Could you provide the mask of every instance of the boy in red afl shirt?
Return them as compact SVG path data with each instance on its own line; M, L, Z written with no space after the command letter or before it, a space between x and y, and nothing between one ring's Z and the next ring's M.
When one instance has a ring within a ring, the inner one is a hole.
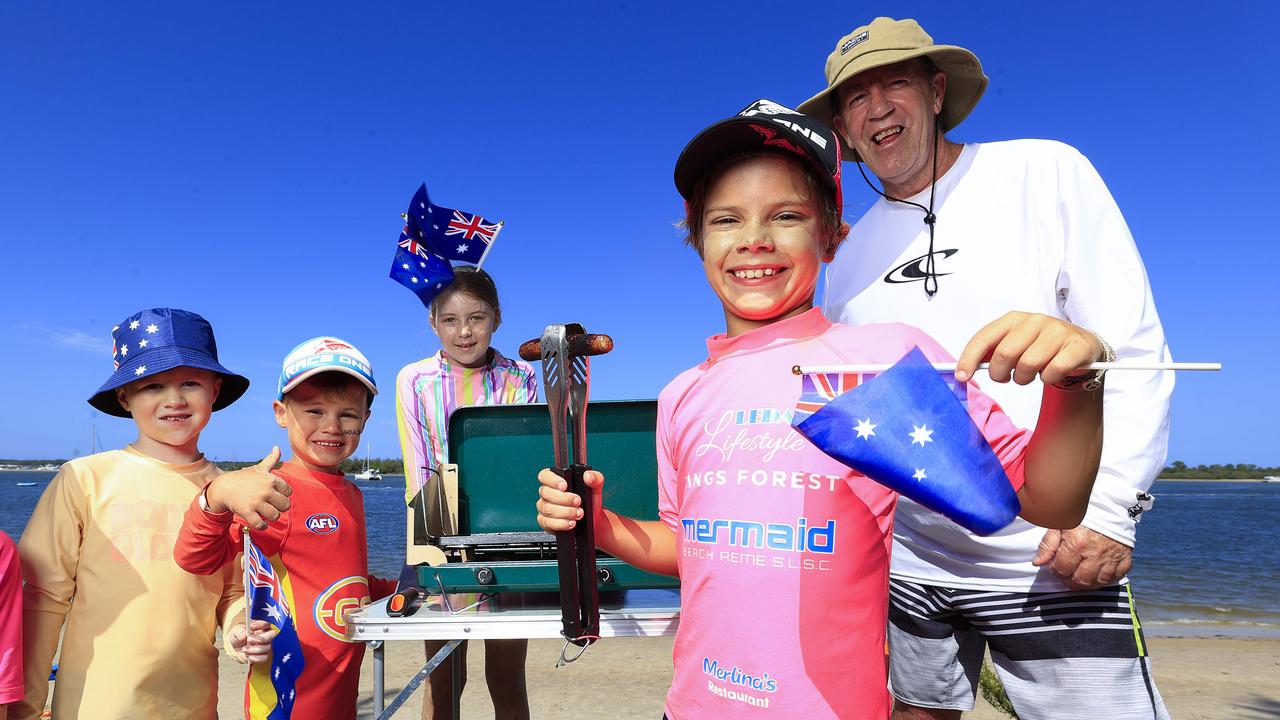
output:
M363 644L345 638L346 613L394 591L394 582L369 576L363 496L357 486L346 478L339 465L356 451L377 389L368 360L356 348L338 338L319 337L298 345L285 359L273 408L278 425L287 430L293 457L268 474L279 453L275 450L257 467L222 476L207 485L187 511L174 553L179 566L196 574L212 573L233 560L242 548L242 523L250 525L250 539L270 560L283 589L302 649L303 669L293 689L293 717L355 718ZM252 718L267 718L280 702L271 680L269 662L251 667L246 690L246 716Z

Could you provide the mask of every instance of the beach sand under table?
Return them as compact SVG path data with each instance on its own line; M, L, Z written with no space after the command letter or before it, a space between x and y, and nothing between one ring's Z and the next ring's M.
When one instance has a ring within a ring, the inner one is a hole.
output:
M551 640L530 641L527 674L532 718L577 718L588 717L655 720L662 717L663 700L671 674L671 638L627 638L606 640L589 649L580 661L558 669L554 667L563 642ZM1148 637L1157 682L1172 715L1180 720L1280 718L1280 637ZM423 644L417 641L398 641L387 644L386 685L389 701L424 663ZM468 654L468 683L461 702L463 717L477 719L492 717L492 708L483 679L483 642L474 642ZM225 657L220 659L220 717L237 718L243 693L244 667ZM372 653L366 653L361 684L360 718L372 717ZM977 706L966 718L993 720L1005 717L979 699ZM419 718L422 694L420 689L395 718Z

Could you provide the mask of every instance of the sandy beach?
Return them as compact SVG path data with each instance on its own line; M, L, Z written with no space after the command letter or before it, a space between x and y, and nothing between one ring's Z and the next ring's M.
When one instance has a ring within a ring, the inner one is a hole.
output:
M554 667L563 642L548 640L530 641L527 676L533 718L576 718L587 717L656 720L662 716L663 699L671 674L671 638L609 639L589 649L580 661L558 669ZM1148 637L1156 679L1172 715L1179 720L1276 718L1280 714L1280 637ZM424 664L422 643L413 641L388 643L386 688L389 700ZM469 682L461 700L463 717L476 719L492 717L492 708L483 680L483 643L474 643L468 654ZM221 661L220 717L238 718L243 689L244 667L225 657ZM372 718L372 654L366 654L361 689L360 718ZM964 717L979 720L996 720L1005 717L979 699L976 709ZM395 717L414 719L420 717L421 691L417 692Z

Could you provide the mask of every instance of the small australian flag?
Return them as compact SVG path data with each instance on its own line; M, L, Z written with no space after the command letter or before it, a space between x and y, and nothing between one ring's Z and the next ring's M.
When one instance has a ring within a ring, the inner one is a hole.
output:
M406 214L407 229L417 229L416 238L425 242L435 254L452 261L481 264L502 227L502 223L490 221L476 214L432 204L424 183L415 193Z
M280 579L270 561L246 533L244 545L244 586L250 619L266 621L278 629L278 633L271 642L270 680L275 696L271 707L253 707L249 714L269 720L290 720L296 700L296 685L305 665L301 644Z
M452 266L448 261L425 248L425 246L412 240L403 233L388 276L413 292L428 310L433 299L452 281L454 276Z
M792 425L823 452L878 482L978 534L989 535L1007 526L1019 513L1021 506L1001 463L966 409L965 384L945 381L917 347L890 368L872 378L807 374L802 380L802 391Z

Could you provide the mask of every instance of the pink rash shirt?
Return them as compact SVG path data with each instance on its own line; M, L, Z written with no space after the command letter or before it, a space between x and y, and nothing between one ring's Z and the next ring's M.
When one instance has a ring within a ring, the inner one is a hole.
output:
M888 718L885 652L889 561L895 493L826 456L790 427L791 412L800 392L800 378L790 373L792 365L896 361L917 344L932 361L951 360L938 344L916 328L899 324L834 326L816 309L733 338L720 335L708 339L709 360L675 378L660 394L657 431L660 518L676 533L683 616L674 645L674 676L664 712L673 720L756 716L799 718ZM1005 467L1015 488L1021 488L1023 456L1031 433L1015 428L994 402L970 386L969 412Z
M23 699L24 689L22 593L23 584L16 544L8 535L0 530L0 706Z

